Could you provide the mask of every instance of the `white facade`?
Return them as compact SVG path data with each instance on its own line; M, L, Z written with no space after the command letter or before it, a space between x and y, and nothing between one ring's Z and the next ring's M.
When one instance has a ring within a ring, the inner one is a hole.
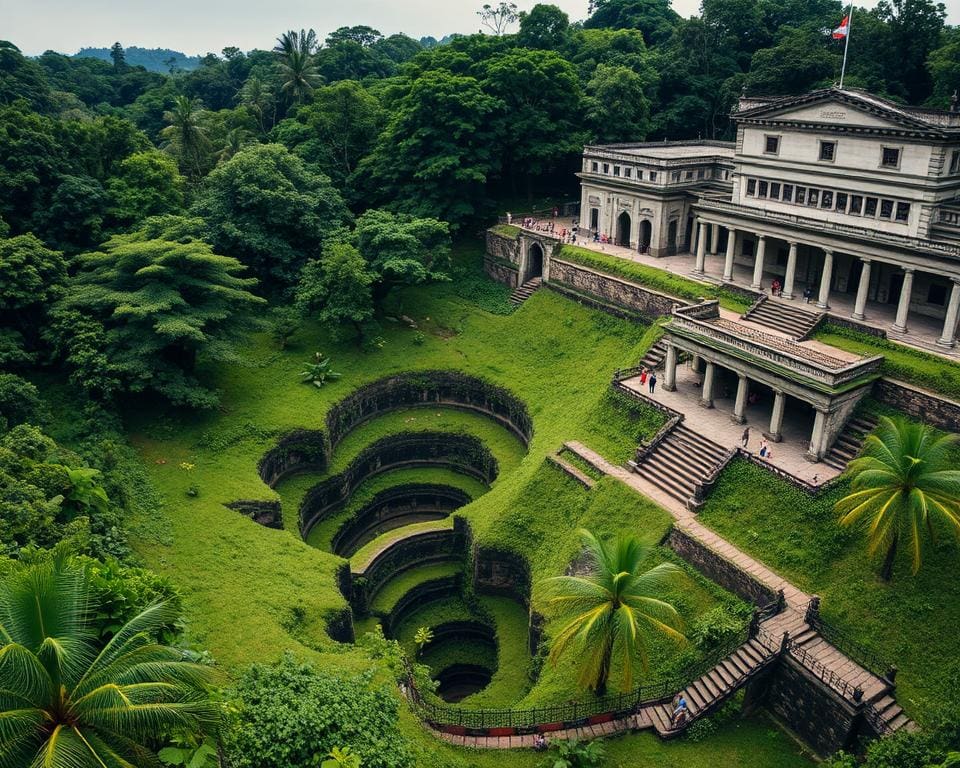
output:
M581 227L596 231L599 237L661 258L684 250L697 254L695 271L702 274L705 254L724 254L723 280L732 280L736 266L753 270L753 288L760 291L776 277L789 300L800 285L807 286L820 309L829 309L831 292L844 292L856 298L851 317L862 321L872 305L887 304L897 308L891 332L905 333L911 313L943 321L939 344L954 347L960 315L960 113L902 107L857 90L828 89L797 97L742 100L732 118L738 127L736 143L686 142L585 147L582 172Z

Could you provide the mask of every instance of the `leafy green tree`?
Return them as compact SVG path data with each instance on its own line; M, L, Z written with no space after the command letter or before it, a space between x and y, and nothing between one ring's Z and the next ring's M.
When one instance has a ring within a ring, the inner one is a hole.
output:
M166 154L155 150L134 154L122 161L117 175L108 180L107 191L110 203L107 211L116 226L128 226L136 224L151 216L179 213L182 209L185 201L185 178L180 174L177 164Z
M811 25L799 29L789 28L780 29L780 38L774 46L761 49L754 53L746 83L750 93L777 95L801 94L825 85L829 85L838 69L840 58L839 52L827 50L825 35L822 29Z
M20 99L26 100L31 107L39 111L45 111L51 107L51 93L42 68L35 62L23 56L19 48L9 41L0 40L0 105L9 105Z
M125 60L125 54L123 46L119 42L115 42L111 48L110 56L113 63L114 68L118 70L123 68L126 65Z
M561 51L565 49L570 39L571 32L569 19L568 15L555 5L538 3L528 12L521 12L519 30L516 40L519 45L530 48Z
M278 66L281 76L282 90L293 103L300 104L306 101L321 81L314 59L318 46L315 31L301 29L299 33L291 30L282 34L277 40L274 50L278 57Z
M42 199L67 164L55 122L32 111L25 102L19 101L10 106L0 106L0 213L16 235L29 231L31 220L35 212L43 208Z
M297 302L304 312L315 315L320 322L332 325L335 330L343 325L350 325L354 330L358 340L362 338L364 324L371 320L374 314L373 296L371 286L375 278L367 263L354 246L346 243L333 243L327 248L322 261L309 261L304 268L297 290Z
M279 144L249 146L214 170L206 180L192 211L206 221L208 236L218 252L231 254L247 266L263 283L265 290L283 289L294 285L307 258L319 256L327 231L339 227L349 215L342 199L327 177L308 168L302 160Z
M576 738L560 741L555 745L554 754L543 762L542 768L598 768L604 764L605 752L602 741L597 739L585 742L580 742Z
M371 151L385 120L384 112L377 98L357 82L346 80L316 89L312 103L299 108L294 116L283 121L274 130L272 136L275 141L286 146L305 161L330 177L341 190L362 159Z
M295 660L291 654L285 654L281 660L271 665L255 664L241 678L235 690L239 705L234 721L224 736L224 753L232 768L305 768L316 765L316 756L329 754L335 747L348 748L362 760L363 768L412 768L414 763L398 727L398 699L388 688L373 683L371 676L343 677Z
M149 633L170 620L174 609L163 603L150 606L121 628L102 648L90 638L90 586L82 567L60 552L48 560L11 567L0 583L0 623L3 627L0 673L0 718L5 724L0 762L7 766L43 765L52 768L78 768L153 764L157 758L150 746L175 726L198 732L216 732L221 714L207 691L214 679L211 668L185 662L181 650L154 643Z
M603 28L616 29L635 29L640 30L647 45L661 44L667 40L680 20L680 16L672 9L670 0L592 0L590 7L592 14L583 25L589 29Z
M646 95L648 85L640 75L627 67L601 64L597 68L593 77L587 85L585 101L587 121L597 142L611 143L644 140L650 128L650 102Z
M59 178L47 204L36 212L33 218L33 228L43 233L46 241L59 249L71 252L94 246L100 242L107 205L107 196L102 184L96 179L89 176L66 175Z
M500 2L496 4L484 4L477 14L480 18L482 25L488 28L494 35L499 36L505 35L510 27L521 18L516 4L511 2Z
M174 239L183 223L173 219L160 231L145 229L129 235L115 236L97 252L78 256L79 270L62 305L68 310L73 310L103 326L99 338L108 361L106 374L118 382L120 391L134 392L155 391L175 404L209 408L217 403L217 396L199 382L194 374L198 358L231 362L237 358L232 342L251 326L246 314L265 302L250 292L257 280L240 276L244 266L235 258L219 255L204 241L188 235ZM61 343L68 365L85 374L90 361L86 335L76 339L69 328L61 329L67 337ZM101 384L95 373L93 389Z
M496 119L498 143L514 189L521 178L528 182L528 194L532 193L532 179L556 169L560 164L581 152L586 137L579 125L582 109L580 85L575 68L555 51L511 49L494 56L483 63L484 90L499 100L503 106Z
M14 426L25 423L39 424L46 420L46 410L36 386L30 382L13 374L0 372L0 430L7 430Z
M943 3L932 0L880 0L873 12L879 19L887 24L895 44L886 51L887 61L902 85L907 101L912 104L922 104L930 95L932 86L931 77L926 65L929 54L939 46L946 16L946 8Z
M417 216L433 216L449 222L456 227L479 215L486 202L486 183L499 167L500 158L491 123L491 114L502 108L502 103L483 92L479 82L473 77L453 75L445 71L428 71L411 82L409 90L395 104L388 124L371 153L361 161L354 179L374 204L387 204L397 210Z
M209 163L210 153L210 144L204 124L206 111L200 101L183 96L177 96L171 109L163 114L168 126L161 131L162 147L176 157L183 172L189 177L196 180L203 174Z
M683 581L683 570L671 563L662 563L648 570L642 568L651 550L634 537L620 535L613 543L606 543L589 531L581 529L579 533L584 547L585 575L553 577L545 582L548 605L558 610L564 623L551 644L549 658L552 664L570 650L578 657L579 684L600 694L604 693L614 664L619 672L620 691L628 691L634 686L635 668L638 662L643 673L648 669L647 644L649 637L659 635L678 643L684 642L681 617L673 606L663 600L663 591Z
M940 46L930 52L927 64L931 76L934 105L940 108L948 108L953 94L960 86L960 26L948 28L944 31Z
M944 528L960 540L960 470L956 469L956 447L960 437L954 434L938 435L929 425L881 416L879 428L866 439L862 455L849 463L848 470L853 476L850 493L835 505L842 525L863 527L867 531L868 551L871 556L884 554L880 575L885 582L890 580L899 546L908 546L914 575L921 568L925 540L934 538L939 528Z
M64 292L67 275L67 262L60 252L49 249L31 233L8 239L0 239L0 327L7 331L4 341L27 356L18 358L23 363L41 347L40 331L46 323L48 310ZM9 360L15 360L19 357L8 347L3 354Z
M245 82L240 92L239 101L241 105L245 107L256 120L261 135L266 133L274 124L276 117L276 104L273 92L264 79L256 75L251 75Z

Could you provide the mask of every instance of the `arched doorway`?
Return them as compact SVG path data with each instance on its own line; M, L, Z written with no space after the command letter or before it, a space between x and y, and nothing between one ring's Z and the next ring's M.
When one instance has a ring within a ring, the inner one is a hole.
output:
M540 243L534 242L529 246L527 260L527 268L524 282L533 278L542 277L543 270L544 253Z
M632 225L630 215L626 212L622 212L617 219L617 231L616 244L622 246L629 247Z
M590 228L591 232L596 232L599 228L599 209L595 208L590 208Z
M648 250L651 243L652 235L652 223L648 220L643 220L640 225L639 236L639 241L638 248L641 253L646 253Z

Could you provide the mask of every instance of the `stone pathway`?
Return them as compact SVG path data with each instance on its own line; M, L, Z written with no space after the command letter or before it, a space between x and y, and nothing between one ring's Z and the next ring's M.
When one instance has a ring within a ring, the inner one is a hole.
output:
M369 567L385 552L399 543L411 538L425 534L443 531L453 531L453 516L439 520L434 520L407 525L387 532L367 544L350 558L351 570L354 576L363 576Z

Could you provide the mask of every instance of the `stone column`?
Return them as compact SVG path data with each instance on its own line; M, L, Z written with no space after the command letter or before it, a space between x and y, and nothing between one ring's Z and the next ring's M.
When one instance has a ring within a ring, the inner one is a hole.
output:
M789 251L784 282L782 290L782 298L787 299L794 299L794 293L793 295L794 288L798 246L797 242L789 242Z
M775 442L780 442L782 438L781 432L785 406L785 394L779 390L774 390L775 396L769 430L766 434L767 438Z
M810 445L808 451L808 458L814 461L820 461L823 455L822 450L822 446L827 418L827 412L816 408L816 413Z
M735 251L737 236L737 231L733 229L729 229L725 255L725 261L723 275L723 281L732 282L733 278L733 274Z
M696 259L694 273L703 275L705 271L705 259L707 243L707 230L708 224L702 220L699 222L696 252Z
M700 356L696 354L691 354L691 368L694 373L699 373L700 365Z
M766 245L766 236L761 234L758 238L753 277L751 288L759 291L761 287Z
M715 372L715 365L712 361L707 361L702 387L702 395L699 404L706 408L713 408L713 391Z
M710 224L710 235L709 252L711 256L717 255L719 246L719 238L720 224Z
M742 374L738 374L738 384L734 409L732 420L736 423L741 424L745 423L745 410L747 401L749 386L747 377Z
M960 279L956 278L952 278L952 286L945 317L942 335L936 342L938 345L950 348L954 347L956 343L956 332L958 317L960 314Z
M677 347L670 343L667 347L666 359L664 373L664 383L662 387L665 391L672 392L676 390Z
M914 268L904 268L904 277L897 310L895 322L891 328L895 331L901 333L907 333L907 323L913 283L914 272Z
M822 309L828 309L830 304L828 304L833 265L833 251L829 249L824 249L824 264L822 273L818 300L816 306Z
M865 308L871 275L871 260L861 257L862 267L856 298L854 311L851 318L858 320L865 320Z

